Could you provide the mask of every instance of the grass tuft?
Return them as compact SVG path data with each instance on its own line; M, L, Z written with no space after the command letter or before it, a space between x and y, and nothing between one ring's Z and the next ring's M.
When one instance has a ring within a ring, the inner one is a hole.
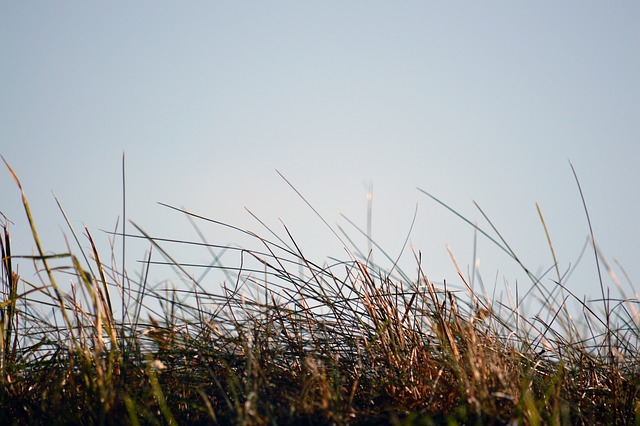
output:
M175 240L154 236L133 223L136 233L115 232L113 237L146 240L150 246L138 278L132 278L111 252L110 265L104 262L88 229L84 229L89 246L85 249L69 224L80 253L46 254L40 242L24 190L7 164L20 191L31 235L37 247L37 255L20 257L11 251L10 222L3 216L0 248L2 259L0 314L0 424L144 424L343 425L376 424L416 425L493 424L549 425L570 424L640 424L640 368L638 297L614 299L607 294L596 304L581 299L565 286L540 208L539 213L552 253L557 280L549 290L524 265L489 221L498 238L472 225L514 259L532 279L532 293L541 301L541 311L528 319L518 309L523 299L517 292L509 304L475 292L452 254L462 292L432 283L422 267L420 252L414 253L418 273L412 278L398 268L397 261L380 251L394 264L390 272L373 263L369 253L324 265L307 258L286 228L283 236L267 228L271 239L170 206L188 217L201 241ZM196 223L221 225L252 239L258 248L210 244ZM213 261L197 264L180 262L171 250L183 247L206 249ZM149 283L150 269L172 267L179 282ZM19 262L33 262L39 283L31 282L17 273ZM219 292L204 284L205 270L222 271ZM223 254L240 259L235 264L222 263ZM579 320L572 316L569 305L578 306ZM466 218L425 192L469 224ZM70 288L58 285L62 276Z

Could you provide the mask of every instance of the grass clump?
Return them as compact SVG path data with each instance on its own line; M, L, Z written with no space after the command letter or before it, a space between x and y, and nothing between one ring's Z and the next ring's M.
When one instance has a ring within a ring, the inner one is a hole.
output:
M474 292L461 271L458 278L465 293L434 285L423 271L419 252L415 254L417 274L412 278L395 267L389 272L358 255L329 265L308 260L290 235L269 239L235 228L258 244L258 249L155 237L136 225L136 233L120 237L145 239L151 244L141 274L134 280L111 258L110 266L102 261L87 229L88 248L48 255L42 248L24 191L22 201L37 249L33 256L18 256L11 251L9 220L3 220L0 244L2 259L0 318L0 424L159 424L334 425L385 424L410 425L455 424L638 424L640 417L637 299L609 300L596 306L579 299L564 287L560 276L551 291L532 280L543 308L533 319L520 315L518 299L512 307ZM176 261L169 252L176 245L200 246L212 251L211 264L189 265ZM165 264L176 270L182 284L149 284L149 268ZM226 276L218 292L210 292L192 270L219 270ZM18 262L34 263L39 284L18 275ZM240 261L234 265L221 265L222 252L234 253ZM583 314L580 321L573 319L568 306L572 300ZM214 221L180 209L195 224ZM71 284L68 290L59 286L59 276Z

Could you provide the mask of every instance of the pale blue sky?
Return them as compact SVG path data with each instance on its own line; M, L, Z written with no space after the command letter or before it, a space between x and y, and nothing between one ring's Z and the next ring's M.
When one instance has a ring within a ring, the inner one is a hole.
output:
M93 231L112 229L120 212L120 160L126 152L128 181L128 216L156 235L196 238L184 218L155 204L161 200L244 228L260 229L244 210L245 205L277 229L282 218L311 258L342 254L339 243L276 173L279 169L331 223L344 224L342 212L364 228L366 221L366 182L374 182L373 237L392 254L399 252L417 203L420 207L411 241L423 254L425 271L436 281L458 282L444 245L450 243L463 267L472 263L473 230L414 189L425 188L483 225L471 201L477 200L531 269L548 268L552 263L534 203L541 203L563 270L575 261L589 232L568 160L575 165L585 192L598 242L608 257L618 259L637 284L640 273L640 228L637 223L640 146L640 6L635 2L428 2L181 2L153 1L90 3L63 1L3 2L0 6L0 151L22 180L48 247L56 249L64 245L51 191L56 192L76 226L85 224ZM479 240L478 252L485 281L526 282L513 263L484 240ZM5 171L0 174L0 209L15 222L14 239L24 223L18 192ZM577 293L600 294L590 252L568 286ZM208 227L210 241L229 243L232 237ZM405 268L413 273L411 252L404 259ZM144 248L136 247L131 256L141 258Z

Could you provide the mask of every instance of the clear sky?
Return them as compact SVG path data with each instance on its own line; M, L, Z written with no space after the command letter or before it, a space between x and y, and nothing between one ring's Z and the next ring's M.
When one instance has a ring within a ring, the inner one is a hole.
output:
M185 218L156 204L164 201L246 229L262 230L243 208L247 207L276 230L286 223L309 258L346 257L335 237L277 174L277 169L301 191L330 224L341 224L365 250L366 242L340 217L341 213L366 228L366 186L373 181L373 238L392 255L399 254L418 203L418 212L410 243L422 252L424 268L433 281L459 283L445 248L449 243L463 268L473 264L473 229L415 189L424 188L489 230L472 201L477 201L532 271L548 269L553 263L534 203L540 202L563 271L575 262L588 235L588 227L568 159L576 166L599 244L608 258L619 260L637 285L640 277L640 229L638 222L640 167L640 4L630 1L445 2L441 1L213 2L138 1L134 2L3 1L0 5L0 152L21 178L47 247L53 250L64 248L63 223L50 191L55 191L76 228L86 224L99 240L108 240L99 229L113 229L121 211L121 156L126 153L127 216L156 236L198 239ZM529 284L513 262L480 237L477 252L485 282ZM12 219L15 244L30 252L18 191L6 171L0 173L0 210ZM596 298L600 294L592 253L587 254L567 286L577 293ZM205 227L210 242L230 243L234 238L215 227ZM131 269L144 253L144 246L131 248ZM410 250L402 259L407 272L415 272ZM204 262L208 255L202 253L186 261Z

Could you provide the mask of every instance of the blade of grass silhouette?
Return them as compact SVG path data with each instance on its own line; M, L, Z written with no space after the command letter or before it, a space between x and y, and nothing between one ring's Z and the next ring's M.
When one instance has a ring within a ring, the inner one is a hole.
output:
M528 294L535 288L539 288L539 280L529 271L515 254L489 218L474 200L474 205L475 205L492 228L497 234L499 239L504 243L502 244L492 237L486 232L447 204L428 192L420 188L416 189L429 197L441 205L454 214L459 218L471 226L487 238L495 245L503 251L510 257L520 266L530 279L532 281L533 285L526 294Z
M568 282L570 278L576 270L585 254L590 243L590 238L587 236L582 246L579 254L576 260L569 268L567 272L563 276L562 282Z
M126 262L126 236L126 225L127 221L126 216L126 173L125 154L123 150L121 167L122 175L122 214L122 260L121 269L122 285L121 283L122 293L121 305L123 321L125 316L126 311L128 316L128 309L127 307L131 299L129 299L129 302L125 302L124 291L126 284L127 288L127 294L131 296L131 290L130 281L128 280ZM121 335L122 343L122 347L124 347L125 339L125 331L123 326Z
M558 296L554 295L557 289L562 290L562 287L557 286L553 289L549 290L544 286L539 286L538 290L542 298L544 299L542 305L539 309L537 315L540 315L543 310L549 310L553 307L555 302L557 305ZM542 273L540 277L540 281L553 270L556 268L553 264L546 270ZM525 294L521 300L523 300L528 297L533 288L532 286ZM564 299L564 294L561 294L560 297ZM552 279L551 281L555 283Z
M91 266L91 263L87 257L85 251L80 243L79 239L67 215L55 193L52 193L55 201L69 229L84 259L85 263L89 269L92 276L96 276Z
M398 272L405 282L409 283L411 281L407 274L398 267L399 261L407 246L413 230L416 221L418 209L418 204L416 203L411 223L405 239L398 255L395 260L377 243L372 238L368 229L366 233L351 220L343 214L340 215L361 234L367 238L368 244L376 247L392 264L392 266L390 270L386 272L387 276L392 276L394 270L398 269Z
M473 201L473 203L480 212L485 219L489 224L493 230L500 239L511 256L516 262L524 271L529 277L536 286L539 281L524 265L520 260L513 250L506 241L498 230L493 223L481 208L477 202Z
M598 245L594 242L596 249L598 255L601 260L602 264L624 300L628 300L628 299L620 281L615 273L615 272L604 255L604 254ZM631 308L635 311L633 307Z
M416 203L412 219L411 224L408 231L400 251L396 259L393 263L392 267L386 275L391 275L394 270L398 269L399 273L407 278L404 279L408 282L410 282L407 275L397 266L407 246L411 236L416 221L418 210L418 203ZM368 239L371 240L371 236L369 231Z
M588 306L587 302L581 299L573 292L569 289L562 283L555 283L559 286L571 296L575 300L581 305L582 309L592 315L595 320L602 325L605 329L610 330L610 328L607 322L602 320L596 313L593 309ZM586 321L590 328L591 326L590 321ZM592 330L592 338L595 334Z
M547 238L548 243L552 256L553 262L554 262L553 266L556 271L558 282L562 282L562 277L559 268L559 264L551 238L550 233L543 215L542 211L538 202L536 202L536 207ZM567 307L565 303L561 305L566 317L569 317L570 315ZM561 296L564 297L561 286L560 288ZM555 297L554 300L555 303Z
M241 247L235 247L195 241L159 237L151 237L156 243L161 242L175 243L196 246L218 248L224 250L244 251L251 252L252 255L272 256L273 252L270 247L269 248L269 252L261 252L253 250L248 250ZM253 233L245 231L246 234L256 239L262 243L268 246L272 246L281 250L293 256L297 256L295 251L291 252L287 249L270 241L260 237ZM187 266L203 268L212 267L216 265L214 263L204 264L179 262L183 266ZM148 239L148 236L132 234L127 234L126 237L129 238ZM281 261L289 263L297 264L295 261L279 257ZM170 265L170 262L163 262L155 261L150 264L157 264ZM218 269L223 269L234 270L235 268L228 267L222 264ZM109 234L122 236L122 234L116 233L109 231L102 231ZM317 267L320 266L313 264Z
M111 320L112 324L114 320L113 315L113 309L111 299L107 282L102 263L100 260L99 254L92 237L91 236L87 227L85 227L86 236L88 237L93 253L95 261L96 262L99 274L99 280L103 286L104 296L105 294L108 310L110 322ZM124 294L122 296L124 299Z
M122 309L120 319L121 323L133 324L130 308L132 301L137 304L139 294L139 290L132 290L131 283L128 273L122 265L116 263L115 245L117 244L117 239L109 239L111 251L111 267L104 264L100 265L113 276L114 283L121 297L121 307ZM123 232L119 231L121 224L121 218L117 216L113 231L111 235L124 238L128 238ZM124 326L120 330L122 334L121 337L123 348L127 338L125 335ZM125 358L129 355L127 350L123 352ZM136 297L133 293L137 293ZM136 309L134 305L134 311Z
M373 246L377 248L384 257L392 263L395 267L407 244L410 237L411 232L415 223L417 212L417 206L414 215L413 220L410 227L409 233L406 238L399 256L398 255L398 259L394 260L378 243L374 241L370 241ZM368 238L367 234L344 214L341 214L341 216L360 233L364 236ZM389 273L390 276L393 269L397 269L399 274L405 282L409 283L411 280L405 272L400 268L393 268Z
M559 283L561 280L561 276L560 274L558 262L552 242L549 231L544 218L542 211L538 202L536 202L536 208L538 212L542 225L544 229L552 256L558 279Z
M0 303L0 309L3 309L14 304L19 300L25 301L27 295L34 293L39 293L37 292L43 293L47 286L45 285L38 287L34 287L19 294L17 292L12 298L8 298ZM49 303L48 306L52 306L55 307L59 305L55 305Z
M606 338L608 345L609 355L611 362L611 368L613 368L615 358L612 347L610 321L611 314L610 307L610 302L605 294L605 290L595 238L591 221L588 209L577 173L571 161L569 163L577 185L584 210L594 251L594 254L596 265L605 313L607 333Z
M273 251L273 247L283 250L282 246L274 244L266 239L258 237L257 239L263 244L269 253L262 253L251 250L247 252L259 261L272 269L276 273L280 274L279 277L291 282L295 282L295 277L285 268L284 263L291 263L299 266L301 260L305 264L310 271L315 271L321 274L326 274L325 268L318 265L310 261L302 252L286 225L281 221L282 225L295 248L290 251L285 249L285 253L289 254L295 258L295 260L287 259L278 255ZM280 267L279 269L262 259L263 255L276 261ZM285 246L290 247L283 240L282 242Z
M245 210L262 226L275 238L284 246L291 252L295 252L295 250L291 248L288 244L263 221L258 217L252 211L245 207Z
M256 216L255 214L245 207L245 210L261 225L275 238L285 247L287 248L288 252L297 258L300 273L301 275L305 265L309 271L313 271L310 261L305 257L285 224L281 221L280 221L284 228L290 240L294 244L295 250L285 241L263 221ZM313 274L314 278L315 280L315 274ZM268 244L263 241L266 245Z
M17 349L18 334L15 335L13 349L11 349L11 345L16 311L18 285L19 281L19 276L13 269L13 262L11 254L11 241L7 222L3 223L3 234L0 238L0 251L2 264L4 271L3 281L5 284L2 289L3 300L0 304L0 371L4 377L7 363L14 360Z
M367 191L367 229L368 249L369 253L368 256L371 257L372 255L372 248L371 244L372 240L372 212L373 190L373 183L369 181L369 185Z
M333 234L344 247L347 251L351 258L355 258L351 252L348 247L333 228L324 218L313 206L298 190L283 174L276 170L276 172L307 205L315 214L325 225Z
M21 192L22 202L37 250L38 250L39 258L42 262L50 283L54 290L64 320L68 330L72 330L73 328L67 313L63 296L56 282L53 271L50 267L44 252L40 239L35 226L35 222L24 190L20 181L15 173L3 156L0 155L11 176ZM74 338L73 341L74 345L78 345Z
M264 272L265 275L270 275L282 279L286 282L295 282L296 280L295 276L289 272L282 262L292 263L298 265L298 260L304 259L301 252L298 253L300 254L290 253L297 258L295 262L291 260L282 258L274 253L270 244L266 242L267 241L261 238L258 240L262 242L268 252L266 255L257 253L247 249L245 252L266 267L264 271L254 270L254 272ZM275 266L266 259L271 259L277 263L278 267ZM294 241L289 232L285 225L285 230L289 235L292 241ZM267 270L271 270L273 272L267 272Z
M542 330L539 336L540 340L545 339L547 334L552 328L554 322L558 319L561 312L563 312L563 308L566 307L566 302L570 296L565 296L563 300L558 309L556 309L554 314L550 321L546 321L542 320L539 314L534 316L539 322L545 326L544 332ZM571 330L566 330L569 331Z
M293 263L292 261L283 259L275 255L270 246L276 247L281 250L294 256L299 257L298 253L289 249L288 247L283 247L270 241L260 237L252 232L245 231L239 228L217 221L189 212L185 210L161 203L158 203L164 206L200 219L233 229L257 239L265 245L270 252L261 254L272 258L276 258L281 265L281 269L285 271L285 269L281 262L284 261ZM174 242L198 245L207 245L202 243L189 242L181 240L158 238L156 236L155 241L163 241ZM269 267L277 272L272 273L274 277L282 278L278 269L271 266ZM261 262L262 260L255 255L262 255L258 252L252 251L246 251ZM181 263L182 266L189 266L206 267L203 265ZM250 270L243 267L237 269L249 272L260 272L257 270ZM307 263L314 266L315 268L319 268L318 266L312 263L307 260ZM291 279L291 275L286 275L284 279ZM158 262L151 262L153 263L168 264L172 263ZM225 268L229 270L233 270L236 268ZM244 249L238 248L236 249L244 251ZM133 235L130 237L141 237ZM211 246L216 246L214 245L208 244Z
M579 179L572 163L569 161L570 166L576 182L579 192L582 204L584 209L592 244L593 244L594 254L597 270L600 287L603 299L603 300L607 299L605 297L604 285L597 250L595 243L595 238L591 221L589 213ZM605 304L605 313L608 318L609 312L608 305Z
M472 266L471 273L469 278L471 289L474 290L475 288L475 279L476 269L478 264L477 253L477 224L474 224L474 232L473 247L472 262Z
M158 204L170 209L189 215L189 216L233 230L261 241L264 243L271 245L289 254L295 255L295 252L290 250L286 247L284 247L271 241L261 237L257 234L253 232L245 230L236 226L232 225L213 219L176 207L162 202L158 202ZM212 245L210 246L214 247L217 245Z
M105 348L102 338L102 325L103 319L108 323L108 319L109 315L103 298L97 286L92 285L98 281L84 270L75 256L72 256L72 260L78 279L83 283L85 288L89 295L94 312L93 313L95 317L92 327L94 329L96 337L96 349L102 352ZM107 326L109 338L111 338L113 330L111 326ZM79 306L75 301L75 294L73 297L75 306ZM117 343L116 341L113 348L117 348ZM76 293L72 289L72 294ZM112 337L116 337L114 333ZM113 343L115 339L111 339Z
M174 264L174 262L168 259L164 261L150 261L150 265L159 265L170 266L175 265L184 268L208 268L225 269L228 271L242 271L253 274L264 273L263 269L243 267L236 267L224 266L218 267L209 263L208 264L200 263L178 262ZM258 261L264 266L268 266L274 271L269 273L269 275L275 278L285 278L292 275L282 275L282 271L257 256L249 250L244 249L239 251L244 254L247 254ZM199 283L198 288L202 291L206 292ZM192 277L190 277L189 281L193 278L193 282L198 282ZM289 259L287 262L292 263ZM177 273L179 271L174 268ZM236 280L235 276L233 280ZM142 263L147 263L146 261Z
M338 224L336 224L337 229L338 229L343 236L351 245L353 251L354 249L356 256L356 257L364 261L368 261L368 257L358 248L356 243L355 243L344 229ZM338 261L338 259L334 258L330 259Z
M451 212L466 223L471 226L487 238L508 255L513 258L513 254L502 245L496 240L483 230L469 220L457 211L433 195L422 189L418 187L416 189L426 195Z
M349 283L347 279L339 279L332 271L335 266L345 266L347 270L353 266L353 261L343 262L345 261L338 261L334 264L330 265L325 264L325 265L321 267L309 261L309 259L301 253L300 255L312 277L304 282L302 287L310 289L312 282L316 282L316 288L318 288L320 293L325 297L327 288L340 294L343 294L343 290L346 289L353 293L354 289ZM337 287L326 287L327 282L333 282ZM292 239L293 243L298 247L296 242ZM323 282L319 282L321 278Z
M223 249L234 250L238 251L245 250L240 247L235 247L228 245L224 245L209 243L201 242L190 240L172 238L156 237L152 237L154 241L160 242L180 244L191 245L195 246L208 247ZM143 235L133 234L126 234L125 236L128 238L144 239L147 240L147 237ZM110 235L122 236L122 234L111 231L101 230L103 232Z
M146 294L146 290L147 286L150 268L152 253L153 249L153 245L151 245L148 253L147 260L144 264L144 271L141 275L141 282L142 286L141 290L139 294L139 299L136 300L136 304L132 326L132 341L135 337L135 332L139 324L139 320L141 313L143 304L143 300Z
M163 257L165 257L174 270L180 271L192 284L194 288L194 293L196 297L198 311L201 316L203 311L200 304L200 300L198 297L198 289L201 292L206 292L197 281L193 278L189 272L185 270L183 266L178 262L156 242L156 240L147 233L139 226L134 222L130 223L154 246L159 250Z
M211 266L215 265L220 266L228 280L232 281L232 278L223 267L223 265L220 259L229 248L225 247L221 249L220 253L216 253L204 234L199 227L191 215L185 213L186 218L190 223L205 246L212 257ZM204 279L211 269L206 269L198 279L198 282L200 282Z
M638 298L638 296L633 283L630 277L624 267L614 258L614 262L620 269L625 279L625 280L629 286L633 291L635 297Z
M305 257L296 242L293 238L287 227L283 224L286 232L289 237L297 250L299 259L303 261L306 266L310 271L314 270ZM320 282L317 274L313 273L311 278L317 283L317 288L321 291L323 296L328 300L326 292L323 285ZM290 275L287 277L292 283L296 279ZM283 269L284 271L284 266L281 265Z
M458 275L462 281L466 288L468 293L471 297L471 300L480 305L482 305L482 308L487 309L490 307L486 304L476 295L467 279L466 278L456 259L451 247L447 244L446 248L451 260Z

